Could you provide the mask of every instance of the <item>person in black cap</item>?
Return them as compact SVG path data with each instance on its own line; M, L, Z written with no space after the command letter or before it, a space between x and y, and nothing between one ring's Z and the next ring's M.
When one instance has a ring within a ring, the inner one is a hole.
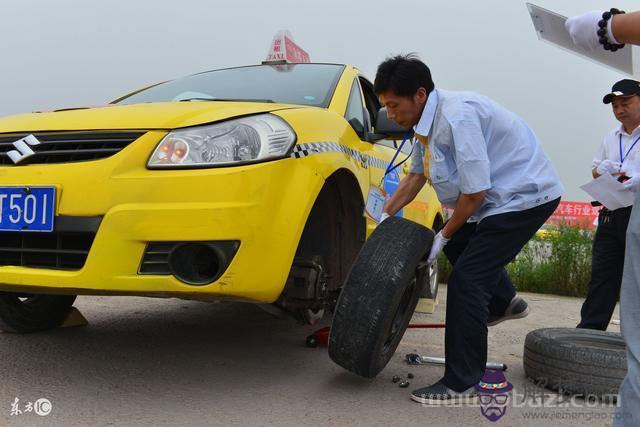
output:
M626 232L632 209L631 205L613 211L603 208L599 213L598 224L593 245L591 280L588 285L587 295L581 310L581 320L577 327L589 329L606 330L614 310L621 288L625 256ZM604 104L612 104L613 113L621 125L613 130L607 135L599 152L594 159L592 172L594 179L604 174L610 174L625 182L625 186L632 191L637 190L640 179L640 82L626 79L615 83L610 93L603 97Z

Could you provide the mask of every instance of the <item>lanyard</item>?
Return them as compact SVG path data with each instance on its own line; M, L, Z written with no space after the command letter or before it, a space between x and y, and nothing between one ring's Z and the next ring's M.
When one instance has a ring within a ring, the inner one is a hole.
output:
M410 158L415 147L415 140L412 144L411 151L404 160L395 165L394 163L402 149L404 145L409 138L409 137L412 132L409 130L405 135L402 142L396 151L392 159L387 167L385 172L381 180L380 186L383 182L387 175L393 171L406 162Z
M622 133L620 133L619 136L619 142L620 158L620 162L621 164L625 161L629 154L636 144L640 141L640 136L636 139L628 150L626 154L623 158L622 139Z

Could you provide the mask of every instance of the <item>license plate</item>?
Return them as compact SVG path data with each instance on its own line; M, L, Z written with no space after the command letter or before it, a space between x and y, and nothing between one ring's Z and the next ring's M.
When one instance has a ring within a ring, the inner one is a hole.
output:
M56 195L56 187L0 187L0 231L52 232L54 227L54 218Z

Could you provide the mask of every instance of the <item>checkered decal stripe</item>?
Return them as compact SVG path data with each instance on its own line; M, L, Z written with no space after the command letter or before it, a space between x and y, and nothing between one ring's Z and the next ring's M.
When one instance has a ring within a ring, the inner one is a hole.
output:
M353 158L357 161L366 166L381 169L387 169L388 163L381 159L367 155L335 142L318 142L316 143L309 143L297 145L295 146L291 155L292 158L301 158L316 154L331 152L338 152L343 153Z

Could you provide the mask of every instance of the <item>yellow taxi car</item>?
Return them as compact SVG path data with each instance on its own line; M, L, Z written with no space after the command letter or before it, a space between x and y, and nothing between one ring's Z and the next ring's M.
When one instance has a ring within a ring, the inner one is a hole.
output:
M266 64L210 71L154 85L120 98L106 106L31 113L0 118L0 324L5 331L30 332L60 326L78 295L128 295L273 303L311 322L332 304L364 241L378 224L362 215L370 185L380 182L395 152L397 134L374 127L388 122L369 81L355 68L347 65L312 63L289 65ZM432 187L424 187L418 198L398 215L435 229L442 225L442 211ZM387 176L384 188L391 194L408 168L407 162ZM412 144L405 144L398 159L406 158Z

